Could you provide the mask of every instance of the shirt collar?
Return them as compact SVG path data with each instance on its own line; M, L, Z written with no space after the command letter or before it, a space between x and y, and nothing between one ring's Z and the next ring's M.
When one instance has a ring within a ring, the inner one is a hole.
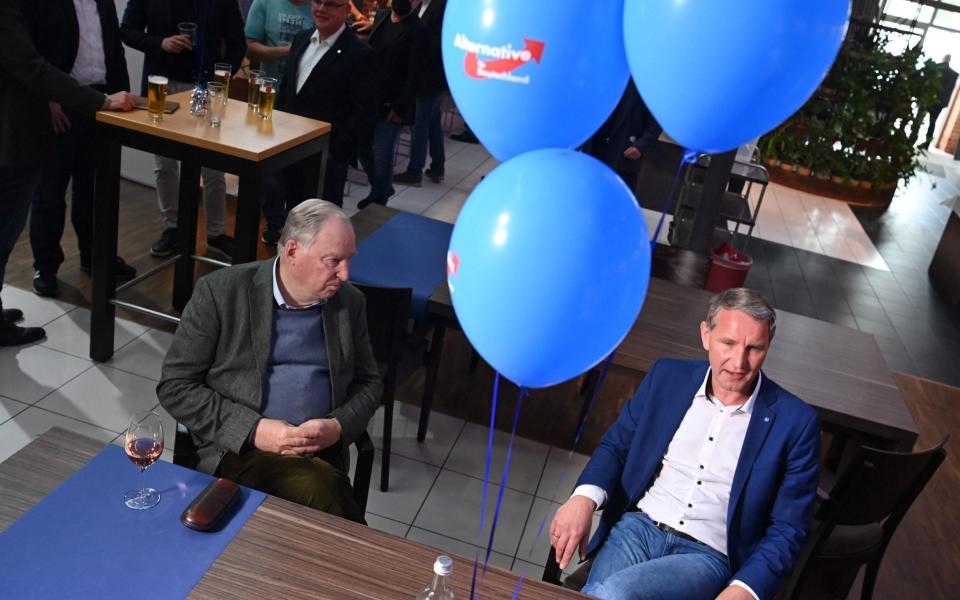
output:
M751 394L744 404L736 408L733 412L742 412L747 414L751 414L762 383L762 372L758 372L757 379L753 390ZM709 397L706 391L707 386L711 373L711 368L708 367L707 371L701 384L694 397L703 399L712 402L720 402L710 397Z
M321 43L326 45L331 48L337 41L346 28L345 23L332 35L325 39L321 39L319 30L316 28L311 36L311 43Z
M274 263L272 273L273 293L274 299L276 303L280 308L288 310L306 310L315 308L326 304L327 300L323 300L305 307L296 307L288 305L280 290L278 273L279 269L279 257L276 257Z

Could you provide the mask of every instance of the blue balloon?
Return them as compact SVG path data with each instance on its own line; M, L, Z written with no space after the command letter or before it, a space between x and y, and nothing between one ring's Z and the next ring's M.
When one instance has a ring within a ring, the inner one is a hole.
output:
M612 170L592 157L566 149L546 149L523 154L499 166L474 189L456 221L448 254L448 283L457 317L468 339L481 356L508 379L526 387L543 387L563 382L594 366L618 346L636 320L646 294L649 279L651 248L643 215L630 190Z
M442 52L445 71L453 97L466 122L489 151L501 161L531 150L551 147L572 148L584 143L603 123L621 98L629 76L619 23L623 12L623 0L448 0L442 34Z
M624 14L624 36L628 61L636 86L654 116L672 138L687 148L710 153L731 150L773 129L800 108L820 84L834 61L846 31L850 7L849 0L686 0L682 2L661 0L626 0Z

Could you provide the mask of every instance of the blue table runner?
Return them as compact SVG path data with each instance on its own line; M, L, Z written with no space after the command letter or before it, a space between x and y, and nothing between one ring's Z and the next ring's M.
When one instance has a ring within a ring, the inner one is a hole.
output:
M186 597L264 499L266 494L242 487L241 498L228 521L219 532L205 533L188 529L178 521L181 513L213 477L159 460L142 475L119 446L110 445L13 524L0 535L0 599L41 599L131 597L158 599ZM142 511L128 509L121 500L125 492L136 487L153 487L161 493L161 502L154 508Z
M446 276L446 256L453 228L452 224L413 214L401 212L395 215L359 245L357 254L351 264L351 280L359 283L387 287L412 287L411 317L422 318L429 297Z

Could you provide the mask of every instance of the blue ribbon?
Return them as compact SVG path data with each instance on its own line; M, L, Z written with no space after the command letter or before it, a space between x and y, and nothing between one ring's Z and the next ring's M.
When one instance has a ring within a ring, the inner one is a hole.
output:
M655 250L656 244L658 239L667 214L671 213L678 182L685 165L694 163L698 154L697 151L686 149L681 161L678 166L672 184L670 192L668 196L667 203L662 213L655 231L651 240L651 251Z

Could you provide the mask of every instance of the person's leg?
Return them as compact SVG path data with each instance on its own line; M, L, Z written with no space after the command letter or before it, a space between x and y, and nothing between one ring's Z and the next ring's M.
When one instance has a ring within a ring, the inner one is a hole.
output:
M342 207L345 184L347 179L349 165L342 161L331 155L328 159L325 173L322 199L333 203ZM288 204L288 210L293 207Z
M70 116L81 139L77 140L72 172L73 172L71 208L71 221L77 236L81 265L89 268L92 264L93 228L93 213L95 189L96 157L95 120L72 114Z
M171 158L155 155L155 166L154 170L156 181L157 199L163 222L164 229L176 229L177 225L179 190L179 162Z
M261 202L261 210L266 221L266 225L261 240L270 247L276 245L285 222L286 210L286 199L289 195L285 170L281 170L264 178Z
M433 96L433 104L429 124L429 151L431 159L430 167L427 171L428 176L436 182L442 181L445 171L444 131L442 125L442 117L441 106L443 95L441 92Z
M24 168L20 169L0 167L0 289L2 285L8 259L17 241L25 226L33 198L35 194L41 178L41 170L37 168ZM5 314L0 300L0 346L10 346L30 343L45 337L45 331L40 328L25 328L17 326L7 319L6 314L15 315L12 311Z
M66 204L65 195L72 171L77 143L77 137L72 127L65 132L57 136L55 157L43 170L30 207L30 240L36 274L34 284L35 293L45 296L55 296L59 292L56 276L58 270L64 259L64 255L60 244L65 225Z
M431 111L433 107L432 96L427 96L416 99L415 119L411 129L410 156L406 170L394 176L395 182L410 185L420 185L422 181L423 171L426 160L427 150L430 137L430 125Z
M223 172L207 168L201 168L201 174L203 185L203 195L204 213L208 238L224 236L226 223L226 207L225 203L226 191L225 176Z
M385 205L387 201L393 194L393 165L396 146L401 129L401 125L383 120L378 120L375 127L374 139L371 153L374 164L375 177L369 198L371 202Z

